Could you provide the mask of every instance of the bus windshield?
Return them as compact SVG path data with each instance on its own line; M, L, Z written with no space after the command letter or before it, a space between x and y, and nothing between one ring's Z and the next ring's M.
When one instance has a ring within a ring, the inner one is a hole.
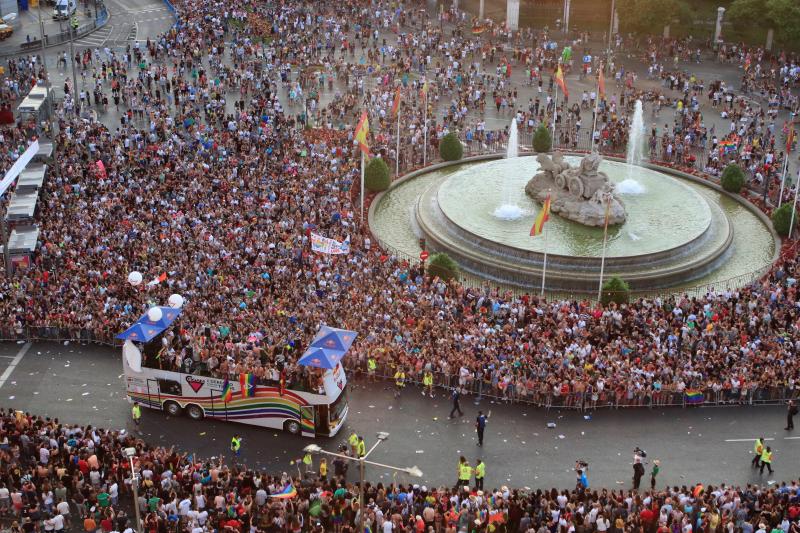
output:
M337 399L329 406L329 422L331 427L337 426L344 415L346 415L347 399L347 385L345 385Z

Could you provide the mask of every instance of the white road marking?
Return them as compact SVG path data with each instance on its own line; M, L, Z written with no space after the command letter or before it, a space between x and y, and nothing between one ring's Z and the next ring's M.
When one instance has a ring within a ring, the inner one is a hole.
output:
M28 342L22 346L20 350L0 377L0 388L2 387L10 376L13 371L25 355L32 345L32 343Z
M725 439L725 442L752 442L756 440L755 438L745 438L741 439ZM772 438L766 438L763 440L768 441L772 441L776 439Z
M783 440L800 440L800 436L796 437L784 437Z

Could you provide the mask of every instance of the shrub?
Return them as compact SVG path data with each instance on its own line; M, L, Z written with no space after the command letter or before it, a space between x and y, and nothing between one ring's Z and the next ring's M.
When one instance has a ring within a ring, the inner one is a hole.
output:
M628 303L630 295L630 287L625 281L618 277L614 276L603 283L601 294L601 304L606 305L612 302L619 304Z
M446 281L456 278L459 272L459 267L457 263L445 253L437 253L430 256L427 267L427 272L431 277L436 276Z
M792 212L792 203L788 202L783 204L778 208L774 210L771 217L774 229L780 236L785 237L789 235L789 227L791 222ZM794 220L794 226L796 227L798 223L798 220ZM794 217L797 218L797 213Z
M739 193L744 185L746 180L744 173L738 165L734 164L729 164L723 171L721 178L721 184L724 190L734 193Z
M552 139L549 129L542 123L537 129L533 137L533 141L532 142L535 152L540 153L546 153L551 151L552 145Z
M441 158L445 161L455 161L460 160L463 156L463 146L455 133L447 133L442 139L440 143L439 150Z
M370 191L375 192L387 190L391 182L389 168L383 159L379 157L375 157L370 160L365 169L365 188Z

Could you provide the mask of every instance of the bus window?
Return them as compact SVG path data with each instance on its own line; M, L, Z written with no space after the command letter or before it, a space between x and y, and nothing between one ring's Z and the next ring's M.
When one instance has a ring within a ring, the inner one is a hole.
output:
M329 412L329 421L330 427L334 427L338 425L345 411L347 404L347 386L346 384L336 401L328 406Z
M159 387L160 393L165 394L178 396L182 395L182 390L181 386L177 381L171 380L161 379L157 380Z

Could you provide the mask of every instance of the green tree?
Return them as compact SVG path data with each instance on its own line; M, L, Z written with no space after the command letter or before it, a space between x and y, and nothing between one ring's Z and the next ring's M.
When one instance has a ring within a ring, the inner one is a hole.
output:
M738 165L734 164L729 164L723 171L721 178L721 185L726 191L734 193L739 193L744 185L746 180L744 173Z
M601 303L604 305L614 302L619 304L628 303L630 296L630 288L627 282L616 276L614 276L603 283L601 294Z
M676 26L686 24L692 19L692 12L686 0L618 0L616 6L620 22L620 31L625 32L630 32L646 34L661 34L665 25L672 25Z
M772 21L772 25L775 31L775 38L777 42L783 46L792 48L796 50L800 45L800 4L795 0L766 0L766 12L768 19ZM761 18L756 18L755 21L761 21Z
M789 227L791 222L791 218L793 205L790 201L783 204L778 208L774 210L771 217L775 231L781 236L785 237L789 235ZM797 227L798 222L797 218L798 214L795 214L794 226Z
M534 135L532 142L535 152L540 153L546 153L551 151L552 145L552 138L549 129L542 123L537 129Z
M463 156L463 145L455 133L447 133L442 139L439 146L440 155L444 161L455 161L460 160Z
M449 281L457 277L460 269L458 265L450 256L445 253L437 253L430 256L427 267L427 272L430 277L437 276L445 281Z
M379 157L375 157L370 160L365 169L365 186L367 190L375 192L387 190L391 182L389 168L383 159Z

